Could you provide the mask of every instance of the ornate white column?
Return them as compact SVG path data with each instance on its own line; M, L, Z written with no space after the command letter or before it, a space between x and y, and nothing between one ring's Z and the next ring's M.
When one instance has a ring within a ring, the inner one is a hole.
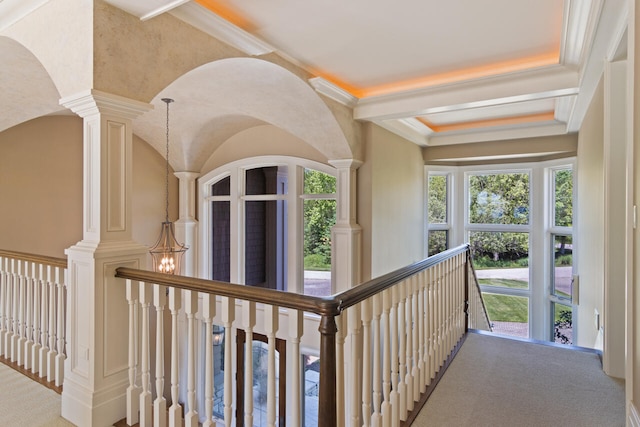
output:
M184 276L191 276L195 277L197 272L197 241L198 223L195 219L195 209L196 203L195 194L195 183L200 174L196 172L175 172L174 174L179 180L179 218L175 223L176 240L190 248L184 255L182 263L182 270L180 274Z
M66 362L62 398L62 416L77 425L88 426L109 426L126 416L125 400L128 383L128 315L125 283L114 277L116 267L145 268L148 248L132 241L132 119L153 108L148 104L94 90L90 90L71 97L62 99L60 103L84 119L83 146L83 240L65 251L68 256L68 283L67 306L68 313Z
M361 279L361 240L362 230L356 220L356 172L362 162L351 159L345 160L333 160L328 162L337 168L337 202L336 223L332 230L332 259L333 263L332 274L332 282L335 286L334 292L340 292L350 288L360 283Z

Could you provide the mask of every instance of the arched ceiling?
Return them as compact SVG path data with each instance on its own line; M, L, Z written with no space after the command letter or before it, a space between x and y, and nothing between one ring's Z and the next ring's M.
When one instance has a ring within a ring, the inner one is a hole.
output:
M308 143L331 159L353 158L349 146L334 117L310 86L280 66L259 59L249 58L230 58L206 64L182 76L167 87L151 101L155 108L134 121L133 132L147 141L161 153L165 151L166 104L162 102L162 98L171 98L175 101L169 105L171 163L176 170L198 171L219 145L240 130L268 123L286 131Z
M496 0L480 1L458 0L408 0L400 3L363 0L344 1L332 0L312 3L287 0L268 2L257 0L106 0L145 21L163 13L169 13L251 55L258 56L274 52L317 76L309 81L316 90L353 108L355 119L373 122L422 146L430 146L564 134L578 131L601 74L604 58L612 58L617 46L623 43L627 9L626 0Z

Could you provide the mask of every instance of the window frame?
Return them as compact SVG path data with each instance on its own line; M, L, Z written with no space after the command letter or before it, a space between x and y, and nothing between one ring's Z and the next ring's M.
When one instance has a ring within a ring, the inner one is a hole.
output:
M286 200L288 213L287 228L287 271L283 272L287 277L287 292L304 293L303 218L304 200L315 198L330 199L332 194L303 194L304 169L313 169L337 178L337 172L334 167L311 160L288 156L258 156L239 160L220 166L205 174L198 179L199 198L198 196L200 230L198 234L199 246L198 270L200 277L209 278L212 273L212 260L211 247L212 243L211 214L211 201L230 201L231 252L230 257L230 282L241 284L245 283L244 273L245 269L244 256L245 229L244 224L245 211L244 206L247 201L264 200ZM259 195L245 195L245 182L246 170L271 166L287 166L287 194ZM211 186L225 177L230 177L230 196L212 196L210 192ZM333 195L338 209L337 189ZM331 292L336 288L332 282Z

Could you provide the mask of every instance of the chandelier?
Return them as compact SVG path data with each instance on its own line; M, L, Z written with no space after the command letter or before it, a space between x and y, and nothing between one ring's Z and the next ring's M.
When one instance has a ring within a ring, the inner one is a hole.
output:
M165 221L162 223L160 235L157 242L150 250L153 262L153 271L169 274L179 274L181 261L183 255L189 247L177 242L174 231L174 224L169 219L169 104L175 101L169 98L162 98L162 101L166 103L166 153L165 188Z

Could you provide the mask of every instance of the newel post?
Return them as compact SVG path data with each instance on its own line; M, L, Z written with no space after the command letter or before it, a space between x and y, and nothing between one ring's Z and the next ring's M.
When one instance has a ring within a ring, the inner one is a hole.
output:
M320 374L319 397L318 422L319 426L335 427L337 423L336 378L336 339L337 327L334 314L324 314L321 318L319 329L321 335L320 348Z

